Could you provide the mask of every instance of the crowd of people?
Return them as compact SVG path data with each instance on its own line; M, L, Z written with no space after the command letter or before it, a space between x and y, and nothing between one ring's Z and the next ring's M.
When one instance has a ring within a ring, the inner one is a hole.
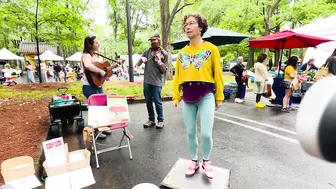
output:
M301 72L302 73L321 70L314 65L316 59L312 58L307 62L302 65L302 60L296 56L291 56L285 63L284 69L282 70L284 79L279 87L284 88L285 90L285 95L283 99L281 111L286 112L295 111L290 105L290 99L294 92L293 83L298 83L299 85L302 81L300 77ZM272 67L267 68L267 55L262 53L258 56L257 61L254 65L254 74L253 91L256 95L256 102L255 106L258 108L263 108L267 106L261 102L261 96L268 98L272 97L272 83L269 82L272 76L269 72ZM237 64L229 70L235 75L238 90L234 102L239 103L243 103L244 90L242 90L244 84L248 85L248 80L244 79L247 77L243 74L246 69L243 64L243 58L238 56L237 60ZM336 48L333 53L327 59L326 63L321 66L327 70L322 77L332 76L336 76Z

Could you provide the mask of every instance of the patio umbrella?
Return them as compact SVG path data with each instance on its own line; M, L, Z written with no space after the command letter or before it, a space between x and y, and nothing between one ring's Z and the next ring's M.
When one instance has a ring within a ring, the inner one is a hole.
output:
M299 48L314 47L322 43L333 41L330 39L323 38L297 33L289 30L285 30L285 31L278 32L274 34L262 37L252 40L249 41L249 47L252 48L260 48L279 49L286 49Z
M250 37L247 35L238 33L231 31L218 28L210 27L209 27L207 31L208 32L205 32L202 38L206 41L210 42L215 45L217 46L229 44L235 44L239 43L244 39ZM189 43L189 39L186 37L184 37L170 44L174 47L174 50L179 49L181 49Z
M271 35L265 36L252 40L249 41L249 47L252 48L261 48L278 49L282 49L281 56L280 54L280 58L279 69L281 66L281 61L283 53L283 49L302 48L311 47L315 47L320 44L323 43L328 42L333 40L329 39L323 38L292 32L294 31L286 30ZM279 76L280 68L278 72L278 78Z

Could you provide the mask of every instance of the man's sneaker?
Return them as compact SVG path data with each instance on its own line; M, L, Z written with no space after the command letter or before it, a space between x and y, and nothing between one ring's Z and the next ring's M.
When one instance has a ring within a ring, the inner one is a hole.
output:
M206 177L209 179L213 179L214 175L212 166L210 161L203 161L202 168L204 169Z
M111 135L112 133L112 131L110 130L105 130L107 131L102 131L103 134L107 135Z
M148 128L154 126L155 126L155 122L152 121L148 121L144 124L142 125L146 128Z
M157 125L156 126L157 129L162 129L164 126L164 122L163 121L159 121Z
M186 171L186 176L189 177L193 176L195 173L199 168L200 167L199 162L191 161Z

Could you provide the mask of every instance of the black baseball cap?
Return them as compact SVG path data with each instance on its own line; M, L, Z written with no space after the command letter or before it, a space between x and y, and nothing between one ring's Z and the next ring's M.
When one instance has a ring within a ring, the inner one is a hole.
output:
M156 33L157 34L155 34L148 39L150 41L151 40L160 39L160 35Z

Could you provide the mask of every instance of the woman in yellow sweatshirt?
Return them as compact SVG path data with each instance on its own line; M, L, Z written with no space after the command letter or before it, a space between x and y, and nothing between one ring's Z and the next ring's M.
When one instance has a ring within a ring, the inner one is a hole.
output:
M184 17L183 24L184 32L191 42L180 50L176 64L174 79L173 99L175 108L183 98L183 114L184 120L187 130L187 135L189 150L191 154L191 161L186 172L186 176L192 176L199 169L200 165L197 155L198 142L196 130L196 121L197 111L200 115L201 125L202 152L203 158L202 167L205 171L207 178L212 179L214 176L210 160L209 162L213 144L212 137L212 133L214 121L214 115L215 109L217 110L224 99L224 93L223 95L224 86L221 63L220 62L220 55L217 47L209 42L203 41L202 37L208 28L207 20L199 14L189 14ZM181 95L181 90L183 94Z

